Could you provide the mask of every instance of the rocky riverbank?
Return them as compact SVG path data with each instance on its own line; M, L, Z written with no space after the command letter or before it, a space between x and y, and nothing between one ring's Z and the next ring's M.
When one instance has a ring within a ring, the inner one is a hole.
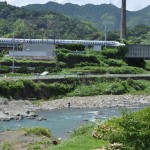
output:
M38 107L33 105L31 101L25 100L17 100L19 101L12 100L10 101L4 98L0 98L0 121L8 121L13 119L17 120L21 120L25 117L32 118L36 117L35 111L41 109Z
M99 96L79 97L69 97L61 99L54 100L43 102L40 106L34 105L33 106L32 101L25 100L21 100L15 101L16 100L8 101L8 100L4 98L0 98L0 120L3 121L8 121L13 119L20 120L24 118L25 117L32 119L34 119L36 116L35 112L39 110L44 110L61 109L69 107L74 108L92 108L113 107L117 107L115 106L122 107L132 107L137 106L143 104L149 104L150 106L150 95L101 95Z
M51 110L54 109L59 109L66 108L68 107L68 103L70 103L70 107L73 108L94 108L111 107L117 107L115 106L122 107L128 107L137 106L143 104L150 104L150 95L101 95L99 96L80 97L69 97L61 99L45 102L39 107L44 110L47 109Z

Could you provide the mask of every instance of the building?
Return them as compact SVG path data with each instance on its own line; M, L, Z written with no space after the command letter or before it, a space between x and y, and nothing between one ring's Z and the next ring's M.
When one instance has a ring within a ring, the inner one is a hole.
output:
M9 51L9 56L14 57L17 59L22 58L38 59L41 60L54 60L56 56L55 51L55 46L54 44L40 43L25 43L24 45L23 43L23 48L20 52L20 50L16 51L18 50L13 50Z

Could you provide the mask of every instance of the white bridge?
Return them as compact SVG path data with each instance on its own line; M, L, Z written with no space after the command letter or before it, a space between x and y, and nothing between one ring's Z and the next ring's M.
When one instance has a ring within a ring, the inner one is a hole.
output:
M57 44L63 45L64 44L75 44L90 45L106 46L124 46L125 44L117 42L118 41L106 41L90 40L73 40L57 39L26 39L10 38L0 38L0 44L15 44L13 43L17 44L32 43L42 43Z

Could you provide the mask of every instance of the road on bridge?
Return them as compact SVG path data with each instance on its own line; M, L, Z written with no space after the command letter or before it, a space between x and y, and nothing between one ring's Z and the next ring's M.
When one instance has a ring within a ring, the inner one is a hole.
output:
M84 78L82 77L87 78L95 77L102 78L121 78L128 79L126 78L145 79L150 79L150 74L105 74L101 75L87 74L80 75L76 74L64 75L58 74L56 75L49 75L43 76L37 75L21 76L8 76L4 75L2 76L1 74L0 79L1 80L43 80L58 79L73 78Z

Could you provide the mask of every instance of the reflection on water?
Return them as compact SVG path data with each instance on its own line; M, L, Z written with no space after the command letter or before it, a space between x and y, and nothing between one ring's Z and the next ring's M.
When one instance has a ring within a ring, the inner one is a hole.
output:
M14 120L7 122L0 122L0 128L4 130L5 129L15 129L23 127L27 127L42 126L47 128L50 129L53 134L57 137L59 137L64 138L68 136L68 133L72 132L75 128L79 127L81 124L94 121L98 119L103 120L105 120L114 116L119 116L122 108L115 107L111 108L102 108L88 109L90 108L84 109L64 109L60 110L42 111L38 112L38 115L43 117L48 119L44 121L37 121L35 118L34 120L28 119L24 119L20 121L16 121ZM142 105L141 106L129 108L133 111L136 111L146 106Z

